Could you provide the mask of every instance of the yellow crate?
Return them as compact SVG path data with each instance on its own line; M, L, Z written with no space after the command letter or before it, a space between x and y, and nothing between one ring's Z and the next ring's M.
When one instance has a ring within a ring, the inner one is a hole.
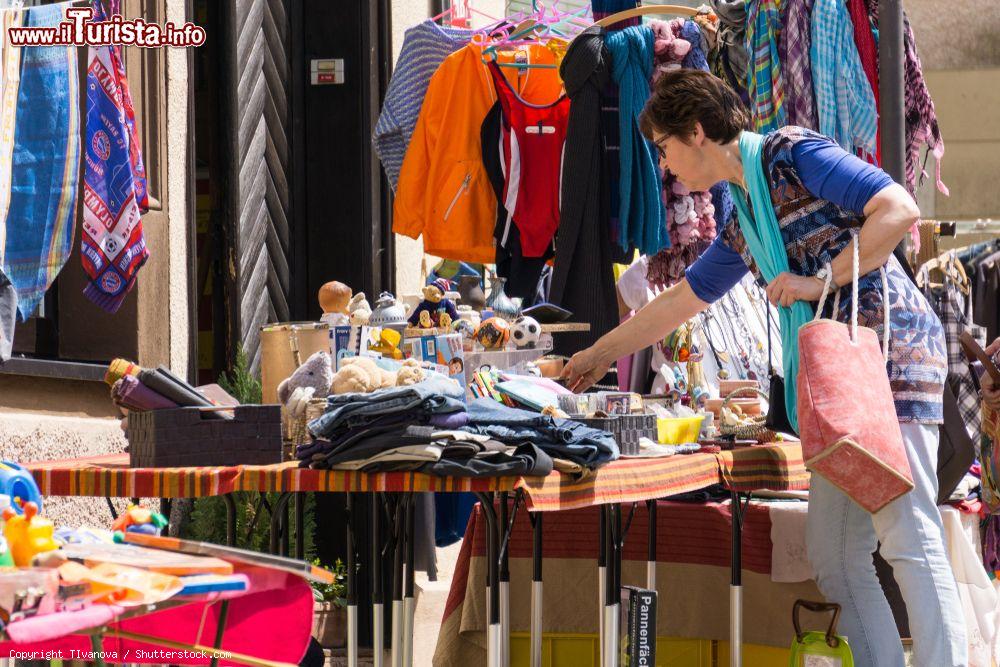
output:
M709 640L657 637L656 667L723 667L729 664L728 642ZM585 634L567 634L544 633L542 644L542 667L599 667L599 644L597 635ZM788 664L789 649L752 645L743 645L744 667L771 667ZM530 652L529 635L525 633L511 633L511 666L526 667L530 664Z

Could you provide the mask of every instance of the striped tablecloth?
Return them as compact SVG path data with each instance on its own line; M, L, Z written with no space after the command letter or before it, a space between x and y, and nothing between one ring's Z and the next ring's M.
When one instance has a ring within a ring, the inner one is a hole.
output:
M576 509L600 504L636 502L694 491L716 484L721 484L734 491L747 492L764 489L778 491L808 489L809 474L805 469L799 443L741 448L716 454L677 455L672 457L655 459L621 459L581 477L556 473L543 478L523 478L518 486L526 491L532 511L550 511Z
M169 468L129 468L127 454L24 464L34 476L43 495L62 496L151 497L205 497L238 491L303 492L456 492L525 490L530 508L538 512L571 509L616 502L634 502L692 491L720 483L736 491L806 489L809 478L797 443L777 446L744 448L718 454L679 455L661 459L621 459L580 477L556 472L546 477L467 478L443 478L417 473L367 473L300 469L295 462L265 466Z

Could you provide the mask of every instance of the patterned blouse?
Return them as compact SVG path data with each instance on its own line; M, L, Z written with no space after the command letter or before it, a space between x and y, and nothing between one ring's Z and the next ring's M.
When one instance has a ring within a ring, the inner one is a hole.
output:
M893 255L885 265L890 303L890 337L887 370L900 423L942 423L943 388L947 373L946 343L941 322L924 296L908 277ZM801 127L784 127L765 136L762 154L765 172L769 182L772 201L787 250L790 272L804 276L814 275L851 243L851 237L862 225L863 219L831 202L815 198L803 185L796 170L791 150L797 141L818 135ZM860 277L858 324L873 329L882 338L884 321L882 279L879 270ZM766 285L753 259L734 215L723 231L722 242L739 253L760 284ZM848 284L841 292L838 321L849 322L851 290ZM833 298L827 300L823 317L832 316Z

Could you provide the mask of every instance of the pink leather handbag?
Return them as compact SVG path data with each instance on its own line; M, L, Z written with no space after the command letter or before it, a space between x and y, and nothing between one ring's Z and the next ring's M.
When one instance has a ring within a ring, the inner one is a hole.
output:
M807 468L839 488L867 511L873 514L914 487L886 369L890 325L888 291L884 267L882 273L885 318L882 348L874 330L857 325L858 295L858 240L855 234L853 241L853 274L851 320L850 325L830 319L820 319L830 282L829 276L814 320L800 328L798 335L799 361L797 406L804 461ZM832 311L836 317L839 304L839 292Z

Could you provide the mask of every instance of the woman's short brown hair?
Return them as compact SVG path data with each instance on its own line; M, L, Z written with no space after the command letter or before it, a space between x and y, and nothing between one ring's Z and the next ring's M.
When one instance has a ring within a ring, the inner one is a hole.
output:
M749 128L750 119L748 111L735 91L719 78L705 71L688 69L681 69L663 73L656 82L652 93L639 117L639 130L649 139L653 141L655 134L676 137L686 142L694 132L696 123L700 122L707 138L720 143L727 143L737 138L741 131Z

